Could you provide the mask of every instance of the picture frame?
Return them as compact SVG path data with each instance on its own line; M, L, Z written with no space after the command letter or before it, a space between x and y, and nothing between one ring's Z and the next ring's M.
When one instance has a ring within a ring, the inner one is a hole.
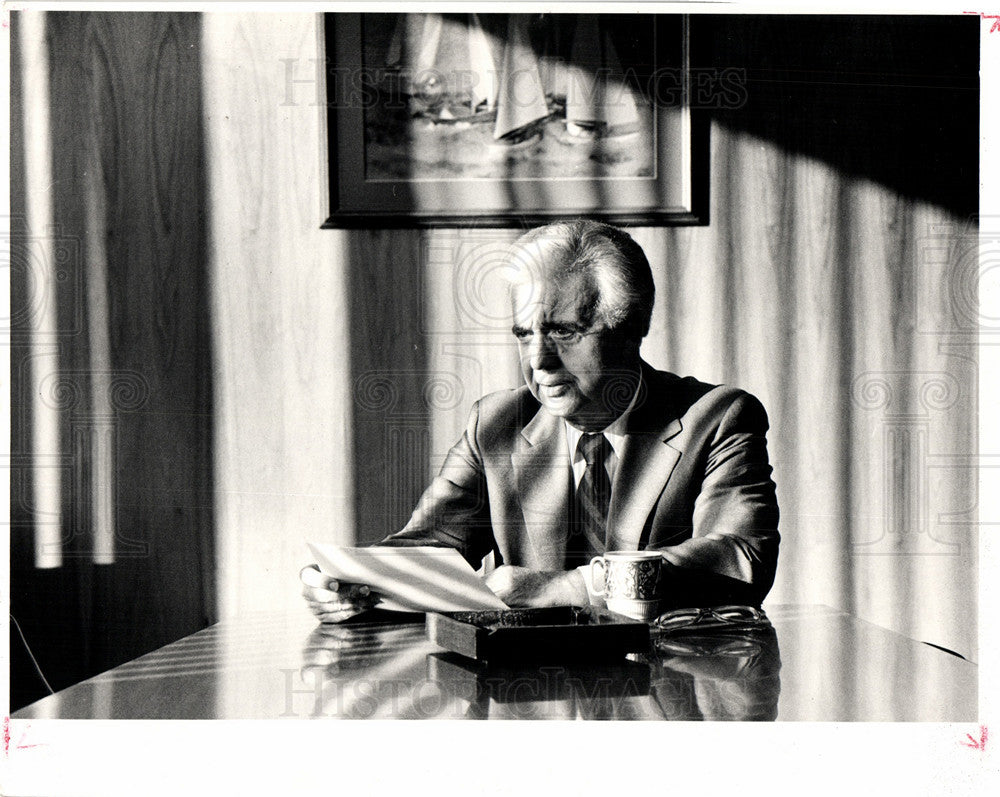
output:
M527 227L566 217L588 217L620 225L686 225L708 223L708 122L703 108L693 108L690 23L688 15L327 13L324 20L330 206L323 228L472 226L481 227Z

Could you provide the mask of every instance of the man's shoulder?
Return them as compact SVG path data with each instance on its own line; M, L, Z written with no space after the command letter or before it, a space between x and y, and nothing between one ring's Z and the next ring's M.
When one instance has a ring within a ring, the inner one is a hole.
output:
M483 396L477 401L480 426L487 426L499 424L506 426L520 423L522 426L530 421L538 412L540 405L525 385L519 388L496 391Z
M666 371L657 370L645 365L643 372L644 385L653 395L662 394L667 394L680 401L693 403L703 396L720 387L720 386L702 381L692 376L682 376Z
M488 457L511 451L518 445L517 441L525 427L539 413L540 405L527 388L522 388L503 390L487 394L478 399L473 410L474 428L470 428L469 433L474 435L477 447L483 456Z
M745 412L766 417L762 404L754 395L741 388L725 384L715 384L702 381L692 376L680 376L676 374L647 367L643 377L649 381L649 394L669 404L677 418L689 417L707 418L733 412Z

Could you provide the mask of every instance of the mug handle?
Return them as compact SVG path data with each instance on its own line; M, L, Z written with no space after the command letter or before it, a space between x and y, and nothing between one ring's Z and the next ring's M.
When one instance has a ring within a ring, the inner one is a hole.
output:
M597 556L592 559L589 565L590 571L590 577L592 592L596 595L604 595L604 584L605 578L604 569L606 565L606 560L602 556ZM599 582L600 588L595 585L595 566L600 565L602 572Z

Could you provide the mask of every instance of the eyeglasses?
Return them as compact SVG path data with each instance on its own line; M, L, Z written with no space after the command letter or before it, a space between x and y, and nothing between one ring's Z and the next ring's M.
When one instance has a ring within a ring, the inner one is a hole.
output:
M582 330L564 326L555 326L543 330L542 334L552 345L561 350L568 348L580 342L581 338L605 331L604 327L586 330ZM516 326L511 330L520 345L527 345L533 340L534 331L526 328Z
M739 636L730 631L726 634L680 635L676 637L668 635L662 635L655 639L656 650L661 654L680 657L698 656L703 657L728 657L744 659L761 654L768 644L756 635Z
M751 606L728 605L715 607L680 609L664 613L654 621L653 626L663 632L669 633L685 630L703 630L717 629L746 630L770 627L770 622L763 611Z

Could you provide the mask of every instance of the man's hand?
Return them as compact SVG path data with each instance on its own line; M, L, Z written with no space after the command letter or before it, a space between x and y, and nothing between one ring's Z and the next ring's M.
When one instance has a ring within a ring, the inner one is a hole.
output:
M345 620L371 608L380 601L380 597L374 593L365 585L340 582L322 573L314 563L302 569L300 576L303 586L302 594L314 615L323 623L336 623Z
M568 605L585 606L589 605L588 593L581 574L577 570L563 571L537 571L518 566L504 565L499 567L487 576L485 580L486 585L511 607L538 607Z

